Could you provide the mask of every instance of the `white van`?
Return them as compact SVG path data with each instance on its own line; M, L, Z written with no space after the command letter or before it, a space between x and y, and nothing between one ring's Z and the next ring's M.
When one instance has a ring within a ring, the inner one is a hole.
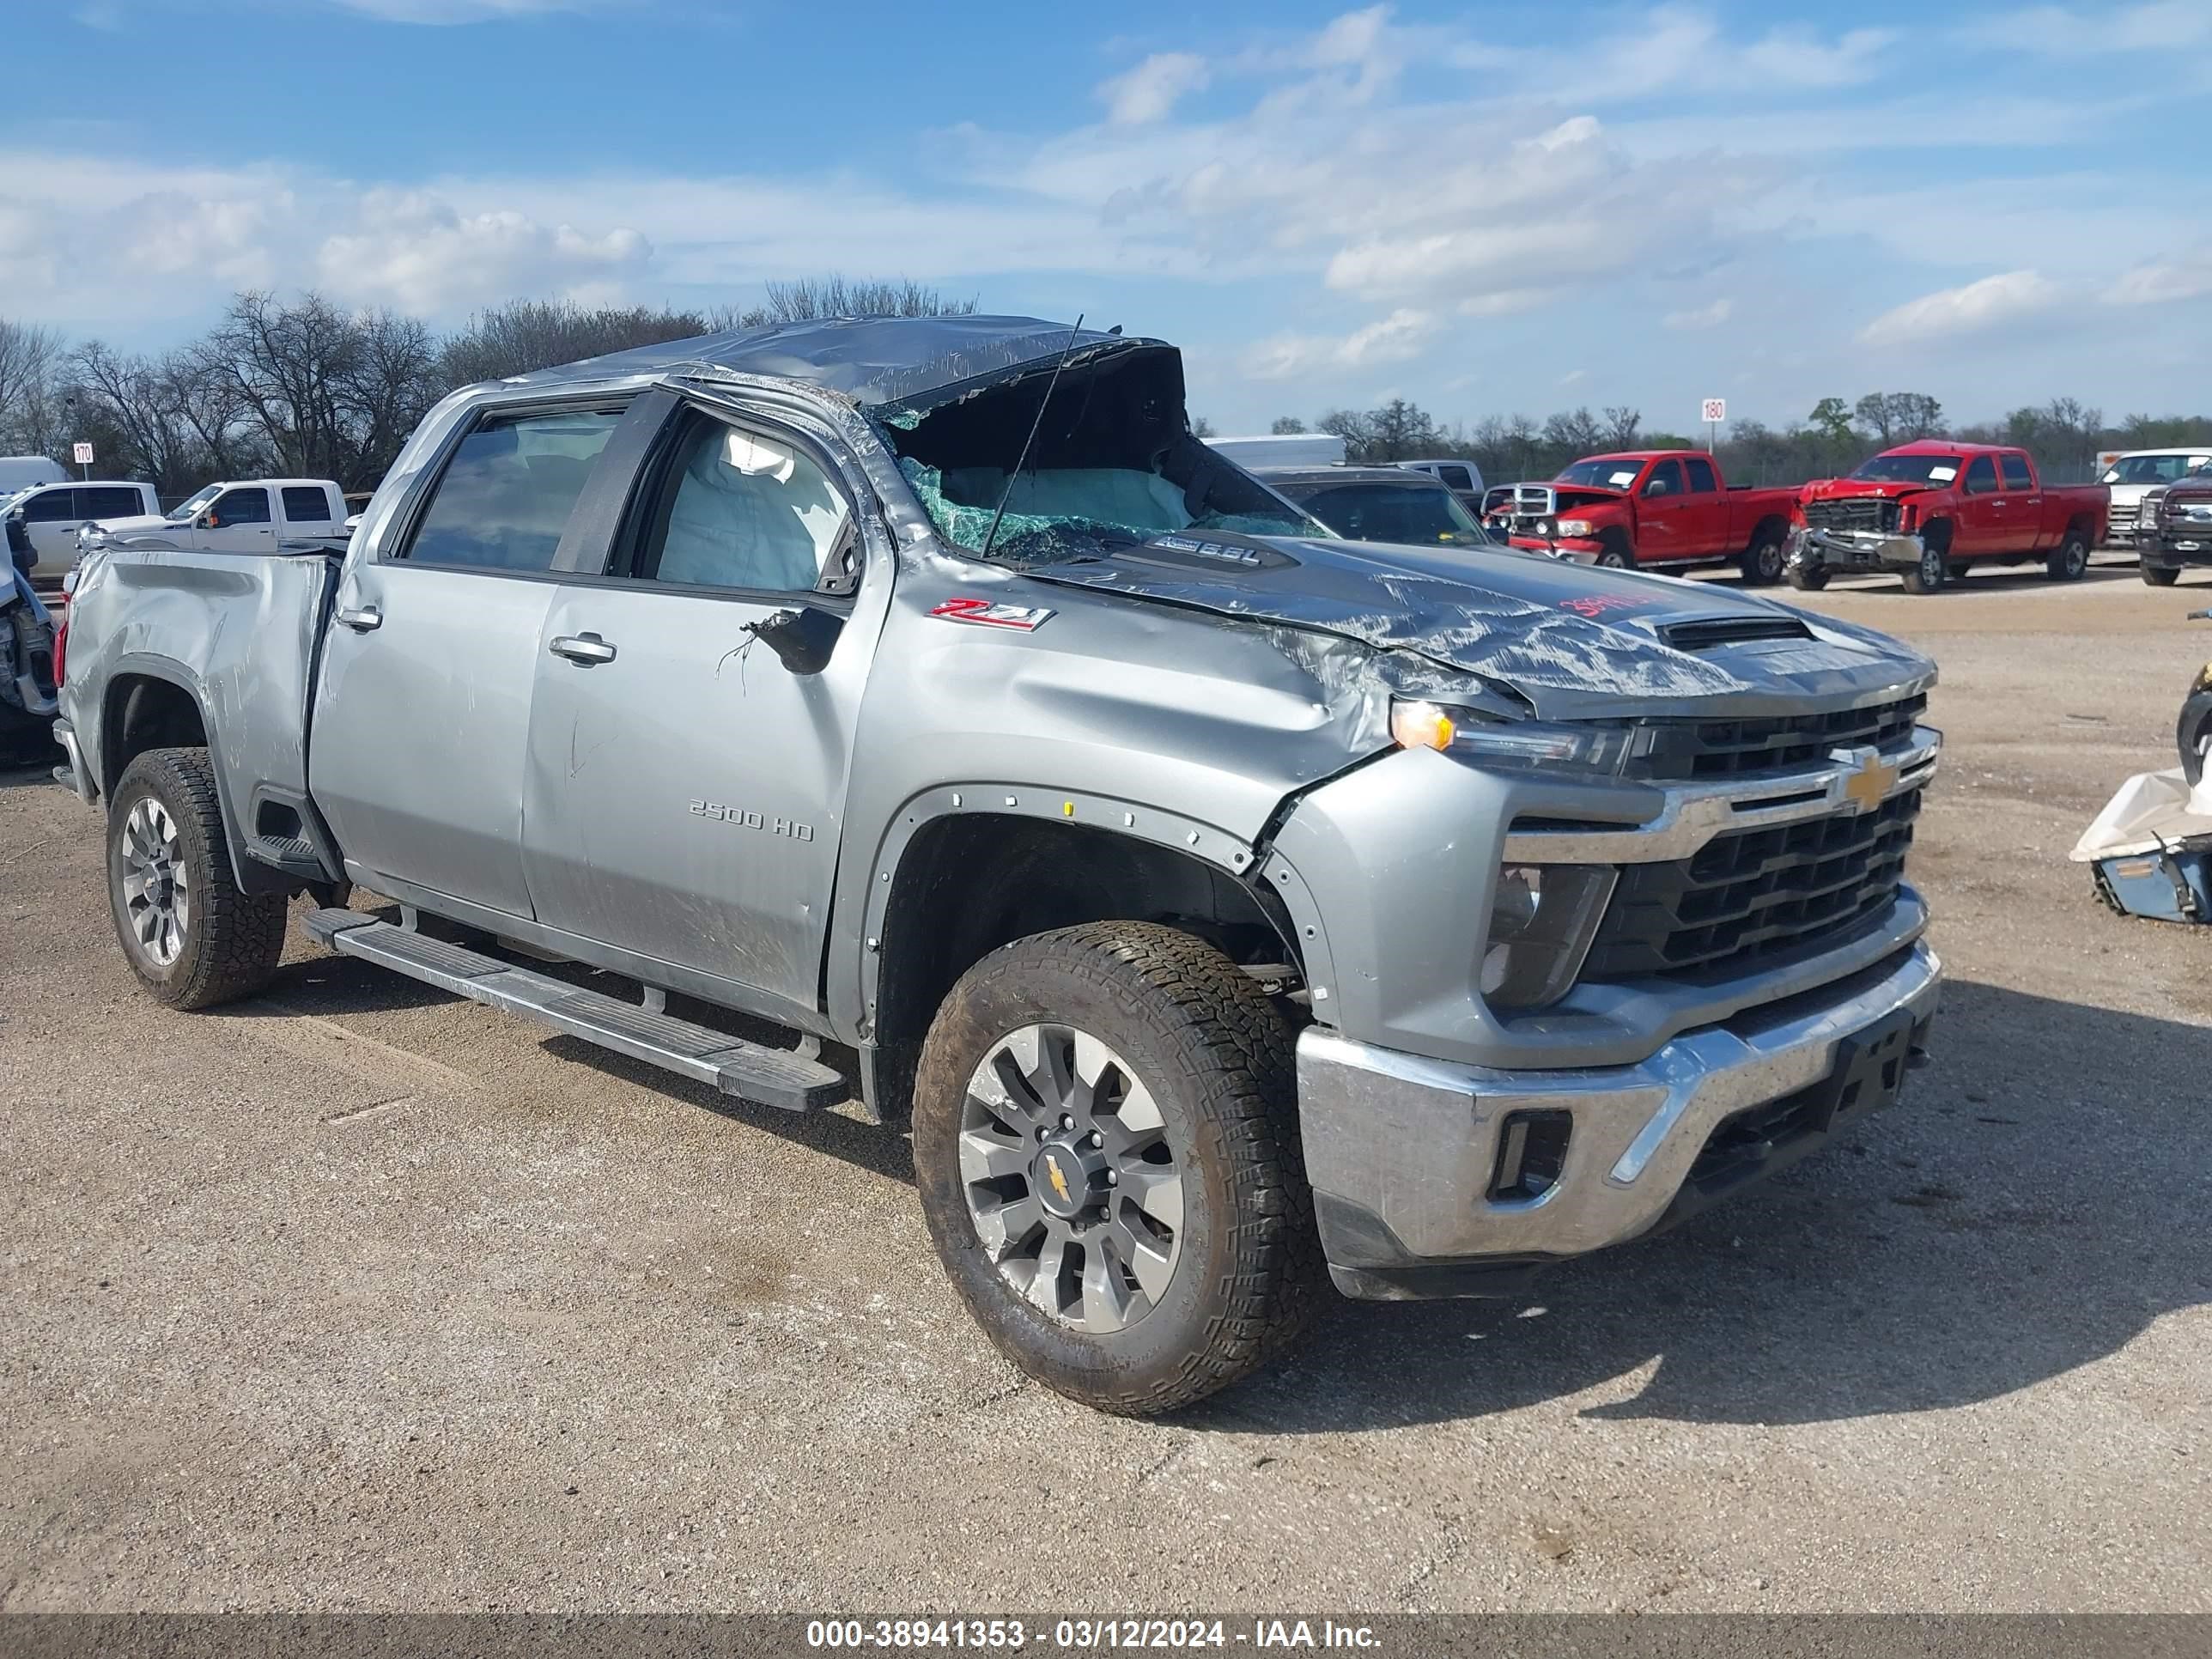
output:
M79 528L95 520L159 513L158 497L152 484L122 481L64 481L21 489L0 504L0 514L10 551L20 557L27 549L31 556L30 574L35 578L58 579L76 563Z
M2114 458L2100 479L2109 487L2110 502L2106 545L2115 547L2133 547L2142 499L2149 489L2169 484L2212 460L2212 445L2181 447L2124 453Z
M1210 448L1249 471L1266 467L1342 465L1346 459L1346 441L1341 436L1322 433L1210 438L1205 441Z
M66 481L68 475L65 469L49 457L34 455L0 457L0 497L4 497L34 485Z

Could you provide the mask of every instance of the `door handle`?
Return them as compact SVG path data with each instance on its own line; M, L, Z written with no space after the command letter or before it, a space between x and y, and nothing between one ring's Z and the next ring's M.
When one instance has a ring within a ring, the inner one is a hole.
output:
M578 636L557 636L550 641L549 649L554 653L585 666L612 661L617 656L616 647L594 633L587 633Z
M356 608L339 608L335 614L335 619L343 625L358 633L372 631L380 627L383 619L380 607L371 605Z

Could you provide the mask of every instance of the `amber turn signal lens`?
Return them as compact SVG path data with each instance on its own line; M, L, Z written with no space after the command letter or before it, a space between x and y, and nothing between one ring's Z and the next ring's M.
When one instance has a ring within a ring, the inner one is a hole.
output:
M1439 706L1426 702L1398 701L1392 703L1390 724L1393 739L1402 748L1427 748L1443 751L1452 744L1455 729L1452 720Z

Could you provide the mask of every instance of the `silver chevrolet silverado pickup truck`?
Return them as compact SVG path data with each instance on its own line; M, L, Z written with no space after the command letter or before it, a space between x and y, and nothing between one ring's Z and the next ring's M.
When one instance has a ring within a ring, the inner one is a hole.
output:
M88 559L70 613L58 731L82 799L106 806L111 902L122 949L151 995L186 1009L252 994L275 975L291 900L328 946L774 1108L857 1109L911 1135L921 1206L945 1267L983 1328L1019 1367L1071 1396L1120 1413L1175 1408L1249 1372L1300 1328L1326 1277L1348 1296L1387 1298L1508 1292L1543 1264L1636 1237L1789 1162L1897 1097L1928 1036L1940 975L1904 860L1940 740L1922 721L1933 665L1888 638L1728 589L1492 550L1340 541L1190 434L1179 354L1164 343L1009 318L829 321L690 340L462 390L428 416L347 542L254 556L115 547Z

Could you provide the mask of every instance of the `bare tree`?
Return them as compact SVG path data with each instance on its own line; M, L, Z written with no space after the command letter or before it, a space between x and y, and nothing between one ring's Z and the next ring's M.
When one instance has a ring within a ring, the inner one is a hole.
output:
M1603 429L1587 406L1553 415L1545 422L1542 434L1545 444L1556 451L1572 452L1565 458L1569 459L1596 451L1603 446Z
M1281 416L1275 418L1271 423L1270 429L1271 434L1280 435L1301 434L1305 433L1308 429L1304 422L1295 416Z
M0 318L0 447L30 453L46 453L57 443L57 406L62 396L57 379L64 362L65 343L61 333L51 328Z
M720 313L718 325L746 328L834 317L922 317L973 314L978 307L975 298L957 299L909 279L854 279L835 274L766 283L764 304L734 313Z
M467 328L445 343L441 367L442 378L451 386L519 375L555 365L708 333L716 323L702 313L641 307L586 308L568 301L514 301L476 313Z
M1605 407L1602 416L1602 442L1614 450L1627 450L1635 447L1641 424L1640 411L1633 408L1616 405Z

